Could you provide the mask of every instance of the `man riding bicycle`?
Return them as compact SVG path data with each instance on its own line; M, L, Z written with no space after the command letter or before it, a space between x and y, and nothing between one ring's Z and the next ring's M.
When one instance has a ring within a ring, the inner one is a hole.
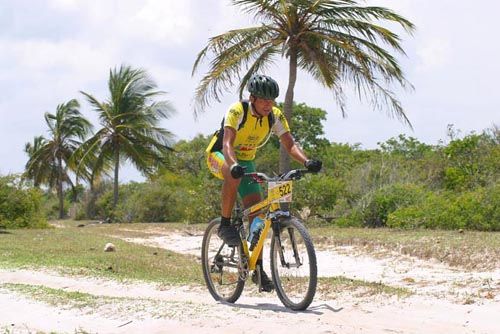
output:
M261 201L263 197L262 187L247 177L243 177L245 173L256 172L254 161L257 149L264 145L272 132L279 137L281 143L291 157L302 164L312 172L318 172L322 166L322 161L307 158L300 146L294 141L285 117L279 108L274 106L275 100L279 94L279 87L276 81L269 76L261 75L255 75L250 78L247 88L250 94L249 101L241 101L231 105L225 116L221 129L212 139L207 149L207 165L212 174L223 180L222 191L221 222L218 234L228 246L237 246L240 242L240 236L235 226L231 224L231 215L238 192L245 208L249 207ZM262 250L257 263L261 271L260 275L263 290L268 292L274 289L272 282L262 268ZM257 276L255 271L251 279L257 284ZM251 222L254 217L249 217Z

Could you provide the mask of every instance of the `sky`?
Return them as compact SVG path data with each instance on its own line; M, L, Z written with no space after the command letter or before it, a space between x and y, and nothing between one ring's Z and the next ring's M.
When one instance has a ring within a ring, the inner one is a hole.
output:
M16 0L0 0L0 93L0 161L0 175L22 172L27 158L22 148L37 135L47 135L47 127L43 118L45 112L55 113L57 105L75 98L79 100L82 113L99 129L98 118L79 91L87 92L104 101L108 96L107 83L110 70L123 64L147 70L176 110L176 114L160 124L176 135L176 139L190 140L198 134L208 134L217 129L227 107L238 99L236 89L225 94L220 103L215 102L201 115L194 117L192 100L196 86L208 67L204 66L192 77L192 67L197 54L211 37L229 30L259 24L225 0ZM324 123L325 137L333 142L359 144L364 148L376 148L378 143L400 134L406 134L428 144L435 144L445 139L449 123L464 134L481 131L500 123L500 94L497 81L500 76L500 45L497 41L497 14L500 10L500 2L492 0L461 1L445 0L367 0L360 5L382 5L404 16L416 25L416 31L410 36L396 26L388 26L400 35L406 56L396 55L414 89L407 91L393 87L413 126L413 130L382 110L376 110L366 101L360 101L350 93L347 102L347 117L343 119L332 94L314 81L307 73L299 72L294 101L327 110L327 119ZM286 62L278 61L267 73L275 78L284 92L288 79ZM125 166L119 181L141 180L141 175L130 166Z

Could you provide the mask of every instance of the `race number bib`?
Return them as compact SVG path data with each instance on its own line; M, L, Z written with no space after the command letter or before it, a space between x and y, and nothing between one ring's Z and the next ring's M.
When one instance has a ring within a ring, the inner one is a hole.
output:
M292 181L281 181L277 182L268 182L268 199L272 202L292 202Z

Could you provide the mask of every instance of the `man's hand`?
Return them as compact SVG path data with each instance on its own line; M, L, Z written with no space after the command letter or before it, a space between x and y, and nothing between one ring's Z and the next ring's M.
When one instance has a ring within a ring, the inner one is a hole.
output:
M310 159L305 161L304 165L308 171L315 173L319 172L321 170L322 166L322 162L318 160L312 159Z
M230 167L230 171L231 175L234 179L237 179L243 177L245 169L240 165L236 163Z

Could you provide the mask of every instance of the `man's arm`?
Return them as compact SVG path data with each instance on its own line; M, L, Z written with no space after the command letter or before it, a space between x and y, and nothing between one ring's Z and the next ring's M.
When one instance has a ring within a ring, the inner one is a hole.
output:
M224 133L222 146L222 150L226 162L229 167L233 165L238 162L237 161L236 154L235 154L233 146L236 135L236 131L234 128L226 126L225 128L224 126Z
M290 156L295 160L299 162L303 165L308 160L305 154L300 147L295 141L293 137L290 132L285 132L285 133L281 135L280 140L281 144L283 145Z

